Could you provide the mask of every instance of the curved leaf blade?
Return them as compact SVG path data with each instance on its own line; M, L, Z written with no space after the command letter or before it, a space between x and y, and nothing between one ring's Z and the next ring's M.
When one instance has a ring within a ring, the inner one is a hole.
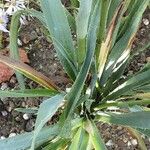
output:
M17 136L9 138L2 140L0 140L0 149L3 150L21 150L29 148L31 144L33 135L33 132L29 133L25 133L20 135L15 135ZM37 137L35 143L36 141L35 145L37 145L38 147L38 145L51 139L58 134L59 130L58 126L53 126L51 127L47 127L41 130L41 131Z
M81 0L80 3L79 11L77 17L76 21L77 31L77 46L78 44L77 53L77 57L79 65L81 65L83 62L85 57L86 51L86 39L88 32L88 28L91 11L92 5L92 0Z
M88 133L82 128L84 127L80 127L75 135L69 148L69 150L79 150L77 149L86 150L87 149L89 137Z
M93 12L90 22L88 34L87 39L87 50L85 59L77 78L71 89L71 90L66 97L66 98L69 102L68 101L68 105L67 109L65 113L66 117L73 112L74 109L78 101L81 94L82 90L84 86L84 83L88 74L92 61L93 56L95 51L94 52L96 45L97 30L99 23L99 18L100 20L99 14L100 10L99 4L100 6L100 1L97 1L97 3Z
M15 70L16 70L32 80L40 84L44 87L49 89L58 90L59 92L59 88L53 83L52 79L50 79L39 72L38 72L31 67L18 60L18 61L7 57L5 56L0 55L0 62L1 62L7 65Z
M145 129L150 129L150 111L142 111L140 112L135 112L123 114L107 113L97 115L97 116L96 120L97 119L101 121L114 124L118 125L129 126L134 128Z
M111 100L118 97L122 95L128 94L128 92L132 92L133 91L139 87L150 82L149 73L150 75L150 69L149 69L145 71L144 71L140 73L139 73L131 78L130 78L126 81L113 90L104 100Z
M139 3L138 8L137 6L136 10L132 16L131 20L127 20L128 25L126 29L124 34L118 40L114 45L114 47L112 48L106 63L104 72L103 73L101 81L103 85L104 84L105 84L107 80L110 76L113 71L113 70L118 63L117 61L123 54L126 50L128 50L133 42L136 34L138 30L139 25L142 17L142 15L146 8L147 8L148 2L147 0L142 0L144 1L136 1L136 3Z
M77 71L77 64L75 50L73 43L72 36L71 38L71 33L65 10L62 5L60 0L41 0L41 5L46 21L48 28L50 33L56 50L60 60L69 76L74 80L75 80ZM64 57L64 53L66 56L68 57Z
M22 97L50 97L55 95L59 93L58 92L54 90L46 89L27 89L23 90L11 90L13 91L7 90L3 90L5 91L0 90L0 98L9 97L13 97L17 98Z
M57 95L53 97L44 101L40 106L39 110L38 111L37 117L35 125L35 129L32 141L31 150L34 150L36 139L38 135L40 132L40 131L48 120L52 119L51 118L56 112L60 106L60 105L64 99L64 95Z
M104 142L101 137L100 133L97 128L95 124L94 123L93 121L92 123L89 119L88 124L88 126L86 127L89 134L90 140L92 143L95 150L107 150L106 146L105 146Z

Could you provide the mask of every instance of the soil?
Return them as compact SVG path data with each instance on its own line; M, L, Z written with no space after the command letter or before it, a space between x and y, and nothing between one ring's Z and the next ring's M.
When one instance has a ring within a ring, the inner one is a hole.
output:
M22 42L22 47L26 49L30 62L30 66L41 72L47 76L52 78L57 85L61 88L64 89L69 86L70 82L67 77L67 76L63 71L62 67L57 57L54 49L52 43L48 42L44 35L41 31L37 21L33 20L26 25L22 27L20 35L20 39ZM29 132L33 130L36 116L33 114L26 114L20 113L15 110L17 108L23 108L38 107L43 100L43 98L29 98L25 99L23 98L19 99L11 98L5 98L0 100L0 137L1 139L25 132ZM139 150L138 144L136 140L132 136L125 128L112 125L105 124L99 123L98 127L104 138L107 146L109 150ZM150 22L150 10L147 9L143 17L143 19L134 44L133 45L133 49L136 49L137 47L145 45L146 42L150 40L150 23L149 24L144 20L148 20ZM147 51L135 57L130 64L127 69L126 74L132 74L140 70L141 68L146 62L150 62L150 49L147 49ZM18 84L15 76L12 76L9 82L1 83L0 88L4 90L7 89L18 89ZM29 88L41 87L30 80L25 78L26 86ZM150 149L150 139L144 138L148 149Z

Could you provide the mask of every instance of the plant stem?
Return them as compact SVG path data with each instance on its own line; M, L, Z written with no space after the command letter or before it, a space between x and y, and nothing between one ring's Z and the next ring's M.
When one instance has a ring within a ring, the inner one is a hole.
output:
M135 100L131 101L119 102L103 103L98 106L94 108L94 110L98 110L113 106L122 107L126 105L130 106L139 105L146 105L150 104L150 100Z

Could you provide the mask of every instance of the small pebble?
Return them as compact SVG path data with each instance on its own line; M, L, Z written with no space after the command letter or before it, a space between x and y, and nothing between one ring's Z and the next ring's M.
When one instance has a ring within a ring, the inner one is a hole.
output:
M30 119L32 120L30 120L26 123L25 130L25 131L30 132L33 130L34 126L34 120Z
M150 57L147 57L146 60L148 62L150 62Z
M18 122L22 121L20 120L22 119L18 116L14 118L16 119L15 120Z
M23 118L24 120L28 120L30 118L29 115L30 114L25 114L27 113L23 114Z
M8 115L7 111L1 111L2 116L4 116L4 117Z
M42 69L43 69L43 67L40 63L39 68Z
M12 111L12 109L9 105L9 107L7 107L7 111L10 112Z
M130 146L132 145L130 141L128 141L127 145Z
M144 25L147 25L145 26L149 25L149 20L145 18L143 20Z
M137 139L132 139L131 142L133 146L136 146L138 144Z
M106 144L106 146L113 146L114 144L112 140L109 140Z
M8 88L8 87L7 83L2 83L1 88L1 90L4 90Z
M6 139L6 137L5 136L1 136L0 139Z
M118 125L117 130L122 130L123 129L120 125L119 127Z
M123 138L123 142L126 143L127 143L128 139L127 138Z
M23 107L27 106L25 105L27 104L23 101L21 105Z
M9 137L13 137L16 136L16 133L11 133L10 132Z
M66 92L69 93L71 89L72 88L66 88Z
M9 82L13 84L17 83L16 82L16 78L13 76L12 76Z
M144 140L146 138L144 134L141 135L141 136Z
M131 71L130 69L128 72L128 75L132 75L133 73L132 69Z
M140 30L142 35L143 34L145 33L143 32L147 31L143 28Z

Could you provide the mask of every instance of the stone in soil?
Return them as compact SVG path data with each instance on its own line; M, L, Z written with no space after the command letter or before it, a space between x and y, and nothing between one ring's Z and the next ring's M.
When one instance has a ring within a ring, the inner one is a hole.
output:
M24 114L23 115L23 119L25 120L29 120L30 116L30 115L26 113Z
M16 136L16 133L11 133L10 132L9 137L13 137Z
M28 121L27 122L25 126L25 131L30 132L33 130L35 122L35 120L31 119Z

